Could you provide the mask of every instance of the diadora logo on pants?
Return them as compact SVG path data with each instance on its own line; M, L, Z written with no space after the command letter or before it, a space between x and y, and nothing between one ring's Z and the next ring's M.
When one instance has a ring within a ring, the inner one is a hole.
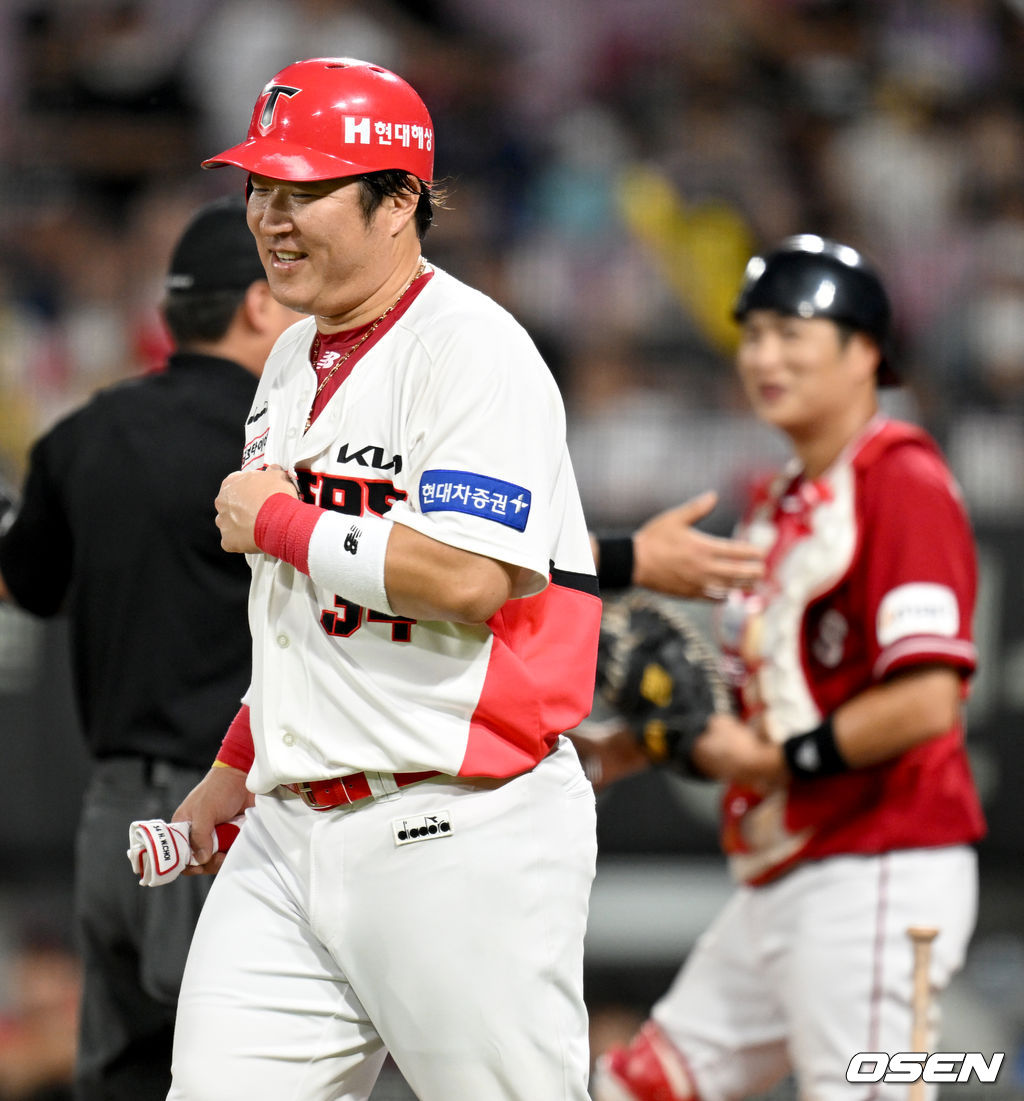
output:
M423 815L393 820L392 827L396 846L422 841L451 836L452 832L450 813L445 811L432 815Z

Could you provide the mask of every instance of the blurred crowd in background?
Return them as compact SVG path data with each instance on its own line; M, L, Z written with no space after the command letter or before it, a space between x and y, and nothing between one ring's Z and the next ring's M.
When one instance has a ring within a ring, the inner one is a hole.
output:
M438 177L449 198L425 244L426 257L505 304L531 331L560 383L567 405L571 448L591 526L623 529L709 486L722 494L711 526L730 527L747 481L782 454L782 442L750 420L730 365L736 335L729 311L747 256L792 232L822 232L857 246L876 262L891 290L896 317L895 356L909 385L886 400L937 435L963 485L970 510L1003 564L996 605L1018 602L1024 526L1024 0L269 0L3 0L0 23L0 481L18 487L31 440L102 384L160 367L169 345L157 313L170 246L196 205L240 186L236 172L201 172L199 160L241 139L260 88L279 68L303 56L347 55L376 61L404 75L424 97L435 122ZM994 744L1023 713L1021 619L980 632L999 651L980 693ZM32 676L32 627L5 614L0 632L0 695Z
M524 321L548 355L569 403L578 469L592 523L629 524L663 503L714 482L727 496L775 443L750 429L728 364L734 337L728 309L748 253L789 233L812 230L846 239L875 259L891 286L898 322L898 355L912 384L905 401L944 441L977 509L1024 511L1024 485L1011 472L1024 464L1024 4L1007 0L730 0L713 4L656 0L247 0L7 0L0 16L0 89L5 107L0 156L0 463L10 478L18 475L29 440L97 385L159 364L166 339L155 313L169 244L196 203L239 185L234 173L200 171L199 160L241 138L262 83L299 56L342 54L374 59L408 77L431 107L437 138L437 170L451 197L426 247L431 259L489 292Z

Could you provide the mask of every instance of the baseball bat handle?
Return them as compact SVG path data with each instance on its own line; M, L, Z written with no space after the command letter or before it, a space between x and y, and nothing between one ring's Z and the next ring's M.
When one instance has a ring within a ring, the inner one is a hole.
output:
M910 1050L916 1052L927 1052L930 1044L929 1023L931 1000L930 965L932 942L940 931L935 926L909 926L906 932L913 945L912 1027L910 1041ZM922 1077L909 1086L909 1101L923 1101L925 1094L925 1084Z

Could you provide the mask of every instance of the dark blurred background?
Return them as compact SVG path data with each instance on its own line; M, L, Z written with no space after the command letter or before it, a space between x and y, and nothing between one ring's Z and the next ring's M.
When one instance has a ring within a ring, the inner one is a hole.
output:
M201 172L198 161L241 138L263 83L296 58L341 54L374 60L406 76L427 101L436 127L437 173L451 195L425 245L428 258L509 306L542 347L566 398L571 446L591 526L621 530L709 486L722 495L707 528L728 531L747 482L782 453L782 442L750 420L732 373L730 305L747 255L791 232L820 232L862 248L884 272L897 312L896 355L909 385L885 398L890 410L924 425L939 438L963 487L981 549L983 588L975 627L983 659L969 708L969 745L992 829L982 847L982 909L968 964L946 999L946 1048L1007 1052L1006 1070L985 1096L1024 1097L1024 885L1020 816L1024 774L1024 1L1013 0L371 0L2 0L0 29L0 481L17 491L30 441L102 384L158 368L169 344L156 312L170 246L198 203L242 186L237 172ZM74 953L68 935L73 830L87 769L68 692L64 628L0 607L0 719L5 761L0 836L0 1101L30 1096L3 1063L4 1042L35 1012L66 1037L73 1021ZM600 861L588 947L588 986L597 1046L630 1030L664 986L729 889L715 839L716 791L653 772L625 782L599 801ZM46 1032L37 1045L56 1064L70 1053Z

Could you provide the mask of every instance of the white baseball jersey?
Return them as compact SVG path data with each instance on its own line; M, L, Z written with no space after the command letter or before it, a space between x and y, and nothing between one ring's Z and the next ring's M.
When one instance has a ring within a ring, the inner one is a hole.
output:
M554 380L524 329L492 300L436 268L363 346L344 382L305 431L316 387L309 351L317 333L312 318L299 322L282 336L267 362L248 421L243 469L278 464L295 474L303 501L350 515L383 515L444 543L524 568L522 589L485 625L409 621L357 606L276 557L251 554L250 624L253 640L253 675L247 695L256 754L248 785L255 791L364 770L389 772L435 770L454 775L511 776L535 766L563 732L586 716L592 699L600 609L589 538L565 441L564 408Z

